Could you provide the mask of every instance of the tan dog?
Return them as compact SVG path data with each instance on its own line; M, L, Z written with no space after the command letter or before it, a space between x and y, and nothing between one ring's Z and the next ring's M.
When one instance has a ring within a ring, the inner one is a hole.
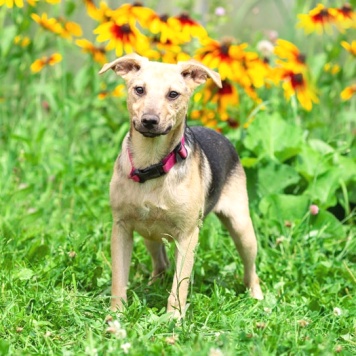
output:
M137 231L144 239L147 248L152 257L153 266L152 279L156 278L165 271L169 264L162 239L176 242L175 272L172 287L168 300L167 311L180 318L185 313L189 282L194 262L194 255L198 240L199 228L204 217L211 211L215 212L231 234L244 266L244 282L254 298L263 299L255 267L257 244L249 212L245 175L234 148L226 138L212 130L200 127L188 128L185 123L189 100L195 88L209 77L221 88L220 75L194 60L179 63L175 65L153 62L135 54L130 54L104 65L100 73L112 69L126 81L128 94L128 108L130 116L130 130L123 141L121 153L116 161L110 187L110 197L114 222L113 226L111 247L112 259L112 310L123 309L123 301L127 301L127 287L133 243L133 232Z

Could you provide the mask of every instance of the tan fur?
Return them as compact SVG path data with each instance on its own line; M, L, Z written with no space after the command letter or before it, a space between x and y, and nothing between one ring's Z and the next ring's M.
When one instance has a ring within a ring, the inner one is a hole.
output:
M112 233L112 310L122 309L126 294L133 241L133 231L137 231L145 240L146 246L152 257L153 271L153 280L169 266L162 239L175 242L177 247L176 252L175 273L171 292L168 299L167 311L178 317L183 315L185 310L189 281L194 262L194 253L198 240L198 236L204 210L206 192L210 184L211 176L206 157L188 149L188 156L184 165L176 164L167 175L140 184L127 178L131 169L129 153L136 168L145 168L158 162L178 144L184 132L185 120L189 99L195 87L210 77L221 87L219 75L195 61L182 62L176 65L153 62L133 54L118 59L104 66L100 74L111 68L126 80L128 95L128 107L132 127L123 142L122 151L115 164L113 176L110 185L110 198L114 221ZM254 265L256 250L256 241L248 210L248 202L244 174L242 169L230 178L217 205L214 210L229 229L244 263L245 269L245 282L255 298L261 299L262 295ZM158 131L166 134L155 137L144 137L139 131L144 129L142 119L146 115L153 115L159 118ZM166 97L171 90L180 93L178 99L172 100ZM145 88L145 95L137 95L135 90L138 86Z

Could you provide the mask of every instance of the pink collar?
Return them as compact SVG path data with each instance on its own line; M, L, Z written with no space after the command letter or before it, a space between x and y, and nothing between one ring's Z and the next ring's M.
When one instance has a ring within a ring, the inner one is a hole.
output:
M132 157L130 152L128 149L128 154L132 168L130 173L129 178L136 182L143 183L148 180L152 179L157 178L166 174L171 170L176 163L187 158L187 150L185 146L185 141L184 135L179 143L172 151L158 163L143 169L136 169L133 164Z

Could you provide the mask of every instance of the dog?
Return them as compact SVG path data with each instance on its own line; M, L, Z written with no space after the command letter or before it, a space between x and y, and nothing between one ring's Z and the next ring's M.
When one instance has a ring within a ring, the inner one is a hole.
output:
M162 275L169 265L164 244L166 240L175 242L175 272L171 291L168 297L167 311L177 318L184 317L190 277L193 269L195 251L198 241L199 229L204 218L210 212L214 212L230 233L244 266L244 283L254 298L263 299L255 264L257 243L249 212L245 174L234 147L224 136L213 130L201 127L187 127L186 120L189 100L195 88L210 78L221 88L220 74L193 60L171 64L150 61L136 54L129 54L104 65L99 74L111 69L125 80L127 89L127 105L130 117L130 129L122 142L122 150L115 163L110 188L110 197L113 219L111 246L112 266L112 290L111 309L122 311L127 300L127 289L133 244L133 231L138 232L143 238L153 264L152 281Z

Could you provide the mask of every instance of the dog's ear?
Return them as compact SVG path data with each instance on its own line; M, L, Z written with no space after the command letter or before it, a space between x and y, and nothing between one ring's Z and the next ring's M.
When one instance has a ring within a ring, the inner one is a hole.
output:
M221 79L219 74L199 62L195 60L187 60L189 61L179 62L177 64L180 68L181 73L185 80L187 84L191 89L195 89L199 85L205 83L208 77L210 77L220 89L222 85Z
M119 58L109 63L105 64L99 72L99 74L103 74L110 69L114 70L116 74L120 76L126 80L134 73L138 71L146 61L148 63L148 59L140 56L135 53L132 53Z

